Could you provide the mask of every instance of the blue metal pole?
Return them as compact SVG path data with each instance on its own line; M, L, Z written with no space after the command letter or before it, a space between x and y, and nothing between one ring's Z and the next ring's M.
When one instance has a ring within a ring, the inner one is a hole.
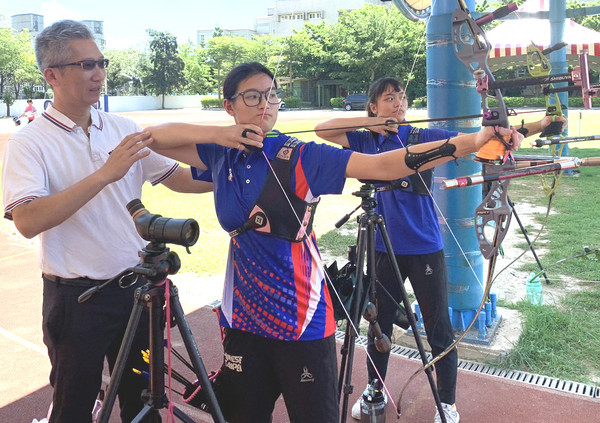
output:
M566 14L566 0L550 0L549 11L549 16L551 31L551 45L555 45L564 41L564 37ZM552 69L552 74L568 73L568 65L566 57L566 50L569 47L550 53L550 62ZM562 92L558 94L560 101L566 108L563 113L568 119L568 92ZM562 156L569 156L569 145L565 143L562 152ZM557 87L566 86L568 83L555 84ZM568 128L562 134L568 136ZM564 173L571 173L569 170Z
M482 190L480 186L444 191L440 189L440 183L434 185L434 198L447 222L439 215L442 232L448 275L449 306L452 310L452 320L455 328L461 330L478 307L483 294L483 259L480 252L474 227L474 211L482 199ZM480 96L475 89L475 81L472 74L456 56L452 43L452 14L457 5L454 1L438 1L433 3L432 12L427 28L427 52L426 50L428 112L430 117L434 118L476 114L481 112L481 103ZM481 170L481 165L473 160L473 155L436 167L435 175L438 180L476 173ZM469 133L478 131L481 123L480 119L437 122L429 126ZM467 0L467 7L474 11L474 0ZM448 229L449 225L454 237Z

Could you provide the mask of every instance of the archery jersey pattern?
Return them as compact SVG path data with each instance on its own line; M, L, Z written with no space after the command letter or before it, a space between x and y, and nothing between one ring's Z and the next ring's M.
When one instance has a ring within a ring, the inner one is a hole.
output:
M330 296L324 280L323 268L313 232L304 242L293 243L270 235L249 230L231 239L229 249L220 323L224 327L229 327L253 333L264 337L285 340L310 340L321 339L334 333L335 325ZM227 148L214 144L197 145L199 157L211 173L214 184L215 205L218 219L222 227L229 232L243 224L258 197L270 171L269 164L262 153L245 154L236 149ZM310 201L323 194L341 193L345 180L345 170L351 152L325 145L312 143L301 143L291 167L291 187L299 198ZM289 137L282 134L277 137L265 139L263 151L270 161ZM191 169L195 178L207 178L198 169Z
M386 227L390 233L390 238L395 255L405 255L428 254L436 252L444 248L437 216L432 198L428 195L420 195L396 189L376 193L377 204L376 212L384 216ZM375 140L369 130L351 131L346 133L350 148L352 150L368 154L374 154L402 148L406 142L413 127L409 125L403 125L398 127L398 134L387 137L380 135ZM458 132L439 129L421 129L421 143L447 139L456 136ZM376 250L385 252L385 246L379 231L376 231Z

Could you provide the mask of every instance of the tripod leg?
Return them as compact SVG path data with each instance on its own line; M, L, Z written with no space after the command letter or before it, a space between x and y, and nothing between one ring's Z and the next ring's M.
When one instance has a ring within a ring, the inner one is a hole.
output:
M410 310L412 310L402 279L400 271L393 252L393 248L382 217L378 220L378 227L381 233L389 259L395 274L395 278L398 282L399 287L403 303L408 312L407 315L414 337L423 365L427 365L428 361L426 353L424 349L422 341L418 332L414 315ZM431 367L425 370L434 399L442 421L445 423L445 416L435 381L433 377L433 373ZM398 408L401 406L398 403Z
M183 411L178 408L174 406L173 409L174 415L179 418L179 419L185 423L195 423L194 420L193 420L186 415Z
M375 238L375 226L380 217L373 215L369 220L369 227L367 245L367 276L369 279L369 302L364 312L363 316L369 323L369 331L373 338L375 347L378 352L387 353L391 350L391 343L388 335L383 333L377 320L378 316L376 295L377 297L376 286L377 282L376 267ZM377 378L383 383L382 377Z
M147 291L146 287L141 287L135 290L134 301L134 305L126 328L121 346L114 367L100 414L98 419L99 423L108 423L116 397L117 393L127 361L134 339L138 326L142 312L145 306L143 301L144 295Z
M347 367L340 369L340 380L345 379L345 385L340 382L339 386L343 388L343 396L340 391L340 398L343 398L342 403L342 409L341 422L345 423L347 418L349 396L353 391L353 387L351 383L351 378L355 344L355 338L360 334L356 332L359 330L361 308L362 302L362 284L364 263L367 243L367 236L366 236L368 221L368 215L363 215L359 220L359 224L356 253L357 258L356 271L356 281L353 304L352 315L352 322L347 322L345 343L348 339L347 352L347 356L343 359Z
M340 365L340 369L345 369L346 367L347 357L349 346L351 340L350 331L350 325L347 320L347 325L345 331L344 341L341 350L341 356L342 356ZM340 372L338 379L338 396L341 398L342 391L344 379L344 372Z
M509 197L506 198L508 202L511 207L512 212L514 216L517 221L521 231L529 247L536 262L544 277L546 284L551 284L544 269L535 251L532 243L531 243L526 230L523 225L517 213L513 203Z
M152 416L148 422L149 423L160 423L160 417L157 410L153 409L152 405L146 404L138 414L131 422L132 423L139 423L150 413L152 413Z
M224 423L225 420L220 408L217 398L213 389L203 362L200 356L198 348L186 319L181 305L179 301L177 288L171 284L170 287L170 301L171 311L174 316L188 354L195 370L196 376L206 394L210 407L211 414L215 422Z

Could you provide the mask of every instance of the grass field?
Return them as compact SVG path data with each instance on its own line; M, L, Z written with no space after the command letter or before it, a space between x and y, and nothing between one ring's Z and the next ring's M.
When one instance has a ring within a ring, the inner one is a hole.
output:
M524 318L523 334L509 355L491 364L497 367L515 370L522 370L585 383L599 383L600 375L600 313L597 304L600 297L600 263L596 254L555 264L558 260L581 252L584 244L594 248L600 247L600 223L597 218L598 204L597 196L600 168L581 168L574 176L563 176L559 180L552 206L554 213L546 221L546 229L537 241L549 251L540 259L554 283L560 283L559 275L567 275L581 280L584 288L567 296L559 306L532 306L524 302L502 305L519 310ZM181 255L185 271L208 273L222 272L225 264L228 237L216 224L210 195L194 196L175 196L166 191L153 189L144 191L144 200L151 209L159 210L166 215L196 217L201 222L202 234L192 256ZM360 187L359 181L349 180L343 195L323 197L315 219L315 228L322 253L327 256L344 256L347 246L356 242L356 219L351 219L342 230L334 229L334 223L360 203L351 193ZM510 195L514 202L547 205L548 199L541 185L551 177L532 176L511 182ZM570 156L582 158L600 156L600 142L572 143ZM571 128L570 135L599 133L600 125L590 112L582 111L581 131ZM312 127L308 121L295 125L280 125L279 130L288 131ZM521 154L546 154L546 149L522 148ZM522 270L537 271L535 263L525 265ZM539 214L537 221L544 220L544 214ZM302 139L314 139L309 134Z
M214 212L212 194L192 195L183 195L171 192L163 187L147 187L143 191L143 201L149 211L169 217L191 217L198 220L202 232L197 245L191 248L192 255L182 254L182 272L195 272L209 274L221 273L224 269L229 238L219 225ZM314 227L321 246L334 255L343 255L347 241L353 239L347 233L352 233L352 220L344 226L344 231L335 230L334 223L360 203L351 193L359 189L360 185L358 181L350 179L347 183L343 195L323 196L317 212ZM523 179L512 186L524 186L523 190L510 191L512 200L518 202L525 201L542 204L545 197L540 189L528 190L528 187L539 186L540 177L535 176ZM577 118L580 112L583 116L581 124L575 119L583 134L600 133L600 124L592 116L598 116L598 112L580 111L573 113ZM313 127L319 121L302 121L300 122L286 122L277 126L282 132L301 130ZM593 151L593 147L600 148L600 141L573 144L574 153L570 156L578 156L579 151ZM545 154L544 149L525 148L520 151L526 154ZM425 117L425 111L416 110L408 114L409 118L418 119ZM528 121L542 118L543 113L524 115ZM304 140L319 139L312 133L305 133L299 137ZM519 125L519 116L511 118L514 125ZM577 130L570 128L570 135L577 135ZM184 250L173 246L174 251L179 253ZM590 173L589 167L583 173L584 177ZM559 203L559 195L554 202ZM523 146L530 145L527 140Z
M583 244L595 248L600 247L600 222L598 218L598 191L600 168L580 168L580 173L561 177L552 205L555 213L549 216L545 229L538 242L543 244L548 252L541 259L551 279L558 280L557 275L567 275L579 279L584 289L570 295L557 307L544 306L535 307L522 303L505 305L519 309L525 317L523 335L510 355L495 365L579 381L597 383L600 379L600 315L598 304L600 297L600 262L597 255L555 263L561 259L581 252ZM153 187L145 186L142 199L149 212L173 218L195 218L200 224L200 237L196 245L191 247L192 255L187 255L183 247L169 246L180 256L182 263L181 273L189 272L201 275L213 275L224 273L229 238L216 219L212 194L184 195L171 192L162 186ZM356 225L353 218L339 231L333 224L360 204L359 199L351 195L361 186L357 180L348 180L343 195L323 197L319 205L314 224L321 250L328 256L343 256L347 246L355 241ZM542 188L542 178L537 176L511 181L510 195L513 202L546 205L548 200ZM600 111L570 111L570 135L600 134ZM600 141L571 144L570 155L578 157L600 157ZM277 128L283 132L313 128L317 121L305 120L293 122L293 115L287 111ZM521 154L546 154L546 149L523 148ZM14 225L4 220L0 229L15 233ZM409 111L410 119L424 118L424 111ZM542 113L524 115L527 122L541 118ZM304 140L316 139L313 132L299 136ZM518 126L522 117L511 117L513 125ZM536 271L535 264L525 266L526 271ZM545 218L542 213L537 220Z

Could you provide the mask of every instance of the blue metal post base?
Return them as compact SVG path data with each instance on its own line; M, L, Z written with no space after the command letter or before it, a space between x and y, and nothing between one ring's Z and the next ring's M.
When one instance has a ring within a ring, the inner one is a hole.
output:
M461 342L483 345L490 345L492 342L502 318L497 312L497 295L493 293L490 296L490 301L486 302L478 317L476 322ZM463 333L475 316L476 310L454 310L450 307L448 307L450 318L454 329L459 335ZM423 319L419 305L415 302L414 309L418 319L417 326L420 335L426 336L423 323ZM410 328L408 333L413 333Z

